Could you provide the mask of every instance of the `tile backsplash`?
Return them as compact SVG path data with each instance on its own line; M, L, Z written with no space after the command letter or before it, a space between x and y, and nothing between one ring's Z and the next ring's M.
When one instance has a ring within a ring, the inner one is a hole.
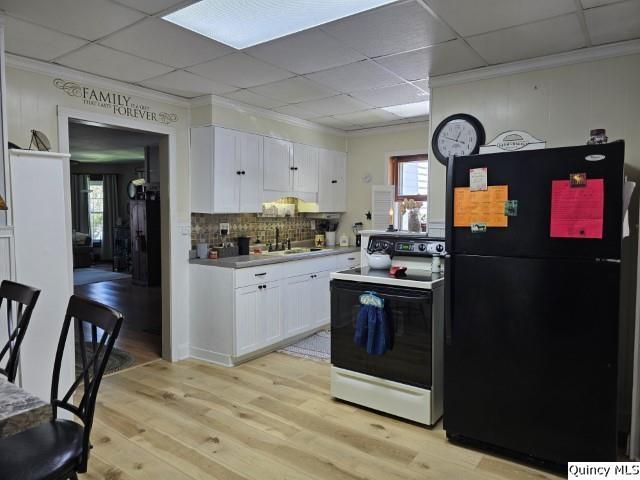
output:
M232 241L239 236L247 236L251 238L251 244L256 243L257 238L262 243L275 243L275 228L278 227L280 231L280 241L284 241L288 238L292 241L299 241L312 240L316 232L311 227L312 221L299 214L289 217L282 217L274 218L260 216L256 214L213 214L191 213L192 233L192 245L202 242L206 242L211 246L217 245L221 242L219 223L229 223L230 231L226 239Z

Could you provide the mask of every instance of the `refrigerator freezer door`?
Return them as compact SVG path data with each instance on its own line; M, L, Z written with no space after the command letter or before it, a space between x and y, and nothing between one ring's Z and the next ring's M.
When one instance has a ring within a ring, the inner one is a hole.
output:
M452 253L547 258L600 258L619 259L621 246L624 151L624 141L606 144L460 157L449 163L447 193L447 251ZM550 238L552 180L569 180L569 175L575 173L585 173L588 179L604 178L604 200L603 239ZM518 201L517 216L508 216L508 227L488 227L485 232L475 233L468 227L453 227L453 199L455 187L469 187L469 169L487 167L488 185L508 185L508 199ZM592 158L601 160L586 160Z
M455 255L447 259L446 269L449 281L446 330L444 426L450 438L470 441L508 450L524 457L562 465L569 461L616 461L616 374L618 314L619 268L618 263L560 260L525 259Z

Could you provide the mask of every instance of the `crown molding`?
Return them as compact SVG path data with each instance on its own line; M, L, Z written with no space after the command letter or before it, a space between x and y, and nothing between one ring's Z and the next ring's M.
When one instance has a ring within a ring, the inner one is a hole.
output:
M189 100L184 98L164 93L116 80L84 72L67 67L25 57L7 53L6 56L6 63L7 67L40 74L52 77L60 76L66 79L81 82L85 82L97 87L112 89L122 93L183 108L189 108L191 104Z
M640 39L593 47L520 61L508 63L455 73L433 77L429 79L429 87L432 88L453 85L494 78L537 70L558 67L610 58L636 54L640 53Z
M389 133L394 133L411 130L421 129L425 129L425 135L428 136L429 128L429 121L419 121L417 122L412 122L385 126L381 126L347 131L345 132L347 137L356 137Z
M191 107L210 106L217 106L234 110L240 113L257 115L257 116L281 122L290 125L318 131L325 133L335 134L344 136L346 132L342 130L333 128L313 122L259 107L246 104L240 102L215 95L204 95L206 96L197 97L191 100Z

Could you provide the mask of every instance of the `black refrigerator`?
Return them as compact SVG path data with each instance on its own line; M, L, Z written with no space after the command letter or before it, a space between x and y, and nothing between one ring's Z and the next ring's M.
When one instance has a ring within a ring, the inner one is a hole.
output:
M445 260L445 367L444 426L449 439L555 468L565 468L568 461L616 461L616 438L617 366L624 169L624 141L605 144L459 157L450 162L447 174L447 253ZM485 168L488 187L508 185L508 200L517 200L517 208L510 208L507 227L454 226L461 211L456 191L470 186L470 169ZM592 224L587 227L571 218L585 213L571 213L573 188L597 187ZM555 192L554 180L562 191Z

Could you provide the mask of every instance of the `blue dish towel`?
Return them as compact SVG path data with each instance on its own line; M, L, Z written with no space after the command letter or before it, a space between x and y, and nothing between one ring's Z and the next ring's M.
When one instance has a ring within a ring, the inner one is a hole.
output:
M373 355L384 355L390 347L390 335L388 322L384 307L361 301L361 304L356 321L356 325L354 337L354 343L361 347L365 348L368 354Z

